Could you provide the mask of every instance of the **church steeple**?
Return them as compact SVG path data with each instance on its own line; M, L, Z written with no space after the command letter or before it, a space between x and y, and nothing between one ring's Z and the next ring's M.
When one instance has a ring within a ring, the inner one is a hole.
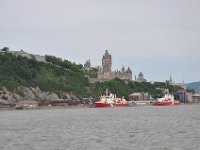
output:
M170 80L168 81L172 82L172 77L170 73Z

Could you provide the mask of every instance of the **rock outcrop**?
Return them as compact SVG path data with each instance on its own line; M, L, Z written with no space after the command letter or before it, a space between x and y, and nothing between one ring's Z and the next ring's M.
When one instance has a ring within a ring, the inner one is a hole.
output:
M77 99L76 96L71 93L66 93L68 92L62 93L60 95L60 99L59 97L56 93L52 92L49 92L43 91L38 87L27 87L21 86L16 90L11 92L5 87L2 88L2 90L0 90L0 104L1 106L6 105L16 104L23 101L36 101L39 103L43 102L46 103L54 101L60 101L58 100L63 99L72 100Z

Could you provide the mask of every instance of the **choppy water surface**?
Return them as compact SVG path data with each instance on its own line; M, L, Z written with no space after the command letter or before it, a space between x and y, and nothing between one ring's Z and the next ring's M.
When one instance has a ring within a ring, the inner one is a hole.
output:
M143 149L148 150L192 150L196 150L200 149L200 105L180 105L182 106L168 107L145 106L141 107L117 108L89 108L67 109L28 110L10 111L0 111L0 150L139 150Z

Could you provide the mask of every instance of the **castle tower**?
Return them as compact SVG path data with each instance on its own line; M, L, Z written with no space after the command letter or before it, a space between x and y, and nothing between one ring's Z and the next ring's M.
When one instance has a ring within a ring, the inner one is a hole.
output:
M130 68L128 66L128 69L126 71L127 75L127 79L130 80L132 80L132 72Z
M102 60L102 64L103 70L107 72L111 72L112 70L111 66L112 68L112 58L110 54L109 55L108 50L106 50L105 54L103 56Z
M122 80L132 80L132 72L130 68L128 67L127 71L123 66L122 68L119 72L118 70L116 71L112 71L112 58L108 51L109 50L106 50L104 56L103 54L102 63L102 67L99 67L98 73L97 75L97 79L101 81L107 80L111 80L115 78L118 78Z
M107 79L111 78L112 68L112 58L108 51L109 50L106 50L104 55L103 56L102 61L102 65L104 74L104 78Z

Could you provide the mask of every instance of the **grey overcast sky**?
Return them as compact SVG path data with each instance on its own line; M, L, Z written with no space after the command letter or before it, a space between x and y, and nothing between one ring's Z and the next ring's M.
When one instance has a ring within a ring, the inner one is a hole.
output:
M129 67L133 70L133 79L140 71L144 73L145 78L149 81L164 81L168 79L171 73L174 82L182 82L183 80L187 83L200 80L199 57L200 59L200 0L0 0L0 48L8 47L12 50L23 50L29 53L44 55L47 54L63 58L82 65L89 58L93 66L101 65L102 56L107 48L112 57L113 61L113 70L121 69L122 66Z

